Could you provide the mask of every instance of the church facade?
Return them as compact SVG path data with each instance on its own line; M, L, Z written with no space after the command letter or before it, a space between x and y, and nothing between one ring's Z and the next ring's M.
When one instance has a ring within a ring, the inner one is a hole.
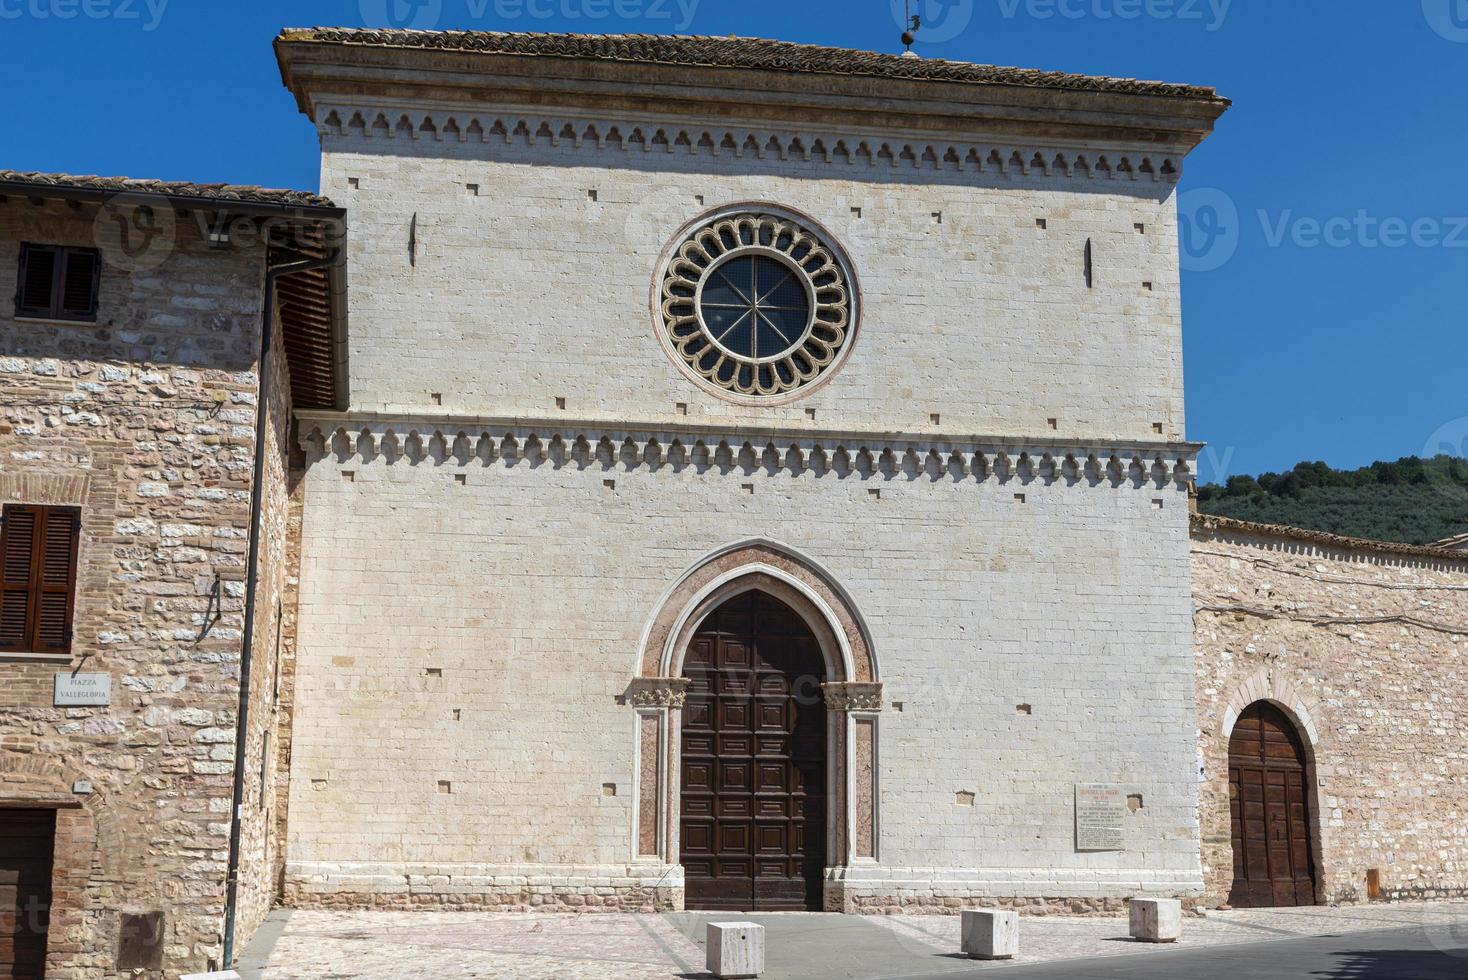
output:
M986 68L761 41L288 30L276 45L285 79L322 136L322 190L351 213L351 400L346 411L299 414L305 496L285 898L300 904L869 910L942 907L973 898L1103 909L1132 894L1196 894L1201 886L1186 497L1197 447L1184 437L1175 192L1184 159L1228 105L1209 89Z

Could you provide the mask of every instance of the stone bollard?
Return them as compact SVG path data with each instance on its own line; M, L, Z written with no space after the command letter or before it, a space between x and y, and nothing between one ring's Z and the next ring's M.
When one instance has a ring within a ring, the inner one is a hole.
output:
M722 923L708 923L706 929L706 970L722 980L737 978L756 978L765 971L765 948L764 927L750 922L726 922Z
M991 960L1010 959L1017 955L1019 948L1019 917L1017 912L997 910L966 910L961 912L961 940L962 950L969 958Z
M1131 937L1140 941L1155 943L1171 943L1180 940L1182 929L1181 901L1172 899L1151 899L1135 898L1130 901L1129 918Z

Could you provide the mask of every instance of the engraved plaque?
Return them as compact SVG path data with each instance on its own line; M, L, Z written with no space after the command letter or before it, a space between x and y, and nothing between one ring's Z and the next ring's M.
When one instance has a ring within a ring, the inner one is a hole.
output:
M1076 850L1081 851L1124 851L1123 818L1127 811L1127 806L1124 786L1111 784L1075 784L1075 799Z
M54 692L54 706L110 706L112 681L111 675L104 673L63 673L55 675Z

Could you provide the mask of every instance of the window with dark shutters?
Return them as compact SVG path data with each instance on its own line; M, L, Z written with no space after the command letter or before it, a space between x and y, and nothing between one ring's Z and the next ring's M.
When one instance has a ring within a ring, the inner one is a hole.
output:
M16 300L16 316L41 318L89 321L96 319L101 267L100 253L95 249L45 245L22 244Z
M76 508L5 505L0 530L0 652L65 654L70 652L72 615L74 607L80 515Z

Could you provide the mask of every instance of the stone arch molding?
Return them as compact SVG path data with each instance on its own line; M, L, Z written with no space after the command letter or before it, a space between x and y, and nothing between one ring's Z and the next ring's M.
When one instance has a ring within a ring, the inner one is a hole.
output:
M710 611L734 596L757 588L771 593L799 612L822 643L830 680L844 682L879 683L880 677L870 633L852 598L822 566L797 550L769 539L757 538L728 545L698 559L665 591L640 635L637 677L679 677L688 639Z
M1241 714L1251 705L1259 701L1268 701L1283 710L1305 737L1307 757L1313 762L1320 741L1319 733L1308 702L1293 684L1276 670L1261 668L1238 686L1223 713L1220 734L1221 743L1226 747Z
M86 854L84 860L73 862L105 877L111 872L114 858L122 853L123 835L119 819L106 793L100 789L84 796L75 795L73 788L76 782L88 778L79 772L68 772L49 760L32 755L0 752L0 773L8 777L0 788L0 801L63 811L79 811L86 816L80 837L72 842L84 844Z
M791 547L760 537L728 545L703 556L684 571L659 598L640 636L632 679L625 700L636 712L635 784L638 794L632 837L634 861L679 865L680 764L681 720L688 682L682 675L684 657L690 640L706 617L725 602L748 591L759 590L778 598L802 616L821 645L828 678L821 688L827 707L827 745L828 855L826 908L841 908L841 885L853 865L877 862L879 829L877 781L878 725L882 703L881 675L870 631L851 596L821 564Z

